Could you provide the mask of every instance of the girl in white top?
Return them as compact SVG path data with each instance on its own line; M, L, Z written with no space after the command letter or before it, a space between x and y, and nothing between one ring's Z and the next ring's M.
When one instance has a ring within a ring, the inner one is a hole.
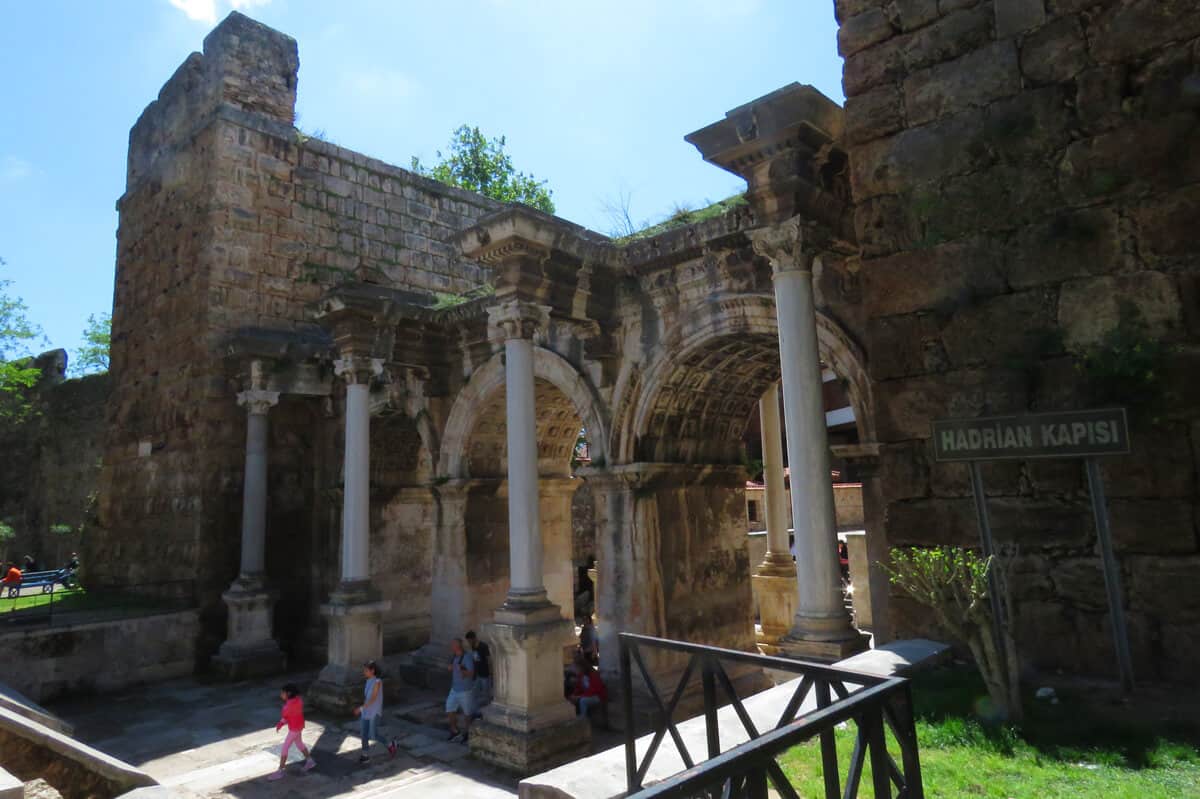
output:
M395 740L389 742L380 737L378 731L378 722L382 714L383 698L383 684L376 661L369 661L362 667L365 679L364 690L364 703L353 711L361 720L361 734L362 752L359 758L359 763L365 763L369 760L367 752L372 740L378 741L386 745L389 755L394 757L397 750L397 744Z

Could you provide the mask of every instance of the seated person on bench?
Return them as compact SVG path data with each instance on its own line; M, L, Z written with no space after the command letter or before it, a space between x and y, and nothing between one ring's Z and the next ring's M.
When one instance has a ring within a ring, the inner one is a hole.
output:
M6 591L20 585L22 580L22 573L13 562L9 562L5 571L4 576L0 583Z

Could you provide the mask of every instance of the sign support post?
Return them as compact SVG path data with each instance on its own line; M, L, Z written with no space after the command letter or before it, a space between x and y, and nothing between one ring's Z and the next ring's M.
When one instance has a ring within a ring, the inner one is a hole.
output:
M1096 527L1119 670L1123 690L1127 694L1134 690L1134 677L1128 635L1124 617L1120 571L1113 551L1105 491L1098 464L1095 458L1089 456L1085 461L1089 490Z
M1096 527L1114 642L1122 687L1127 695L1135 689L1128 633L1124 617L1120 571L1113 549L1105 493L1096 456L1129 454L1130 450L1129 430L1125 410L1120 408L961 419L936 420L932 424L932 442L934 458L936 462L967 462L985 558L995 554L979 462L988 460L1054 458L1082 458L1085 462L1090 496ZM989 594L998 637L1003 618L994 576L989 574Z
M968 465L982 545L982 551L985 559L993 558L995 554L994 545L979 461L971 460ZM993 630L997 656L1001 656L1004 651L1002 627L1005 622L999 597L993 564L989 564L988 577L988 589L990 604L994 621Z

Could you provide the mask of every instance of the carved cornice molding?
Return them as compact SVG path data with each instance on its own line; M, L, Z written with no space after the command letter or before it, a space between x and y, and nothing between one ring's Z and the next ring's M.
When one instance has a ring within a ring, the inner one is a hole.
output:
M339 376L349 385L369 385L372 379L382 375L384 359L350 355L333 361L335 375Z
M755 253L769 260L774 275L790 272L811 272L815 252L804 246L804 238L800 220L798 215L775 225L748 232Z
M492 266L501 265L515 261L532 261L541 264L550 258L551 252L549 248L527 240L515 238L511 238L498 244L486 248L476 256L476 260L484 264Z
M550 307L519 300L513 300L488 308L488 317L489 339L500 342L512 339L531 339L539 332L545 330L549 323Z
M268 413L269 409L277 404L280 396L280 392L255 389L240 392L237 396L238 405L245 407L249 415L264 415Z

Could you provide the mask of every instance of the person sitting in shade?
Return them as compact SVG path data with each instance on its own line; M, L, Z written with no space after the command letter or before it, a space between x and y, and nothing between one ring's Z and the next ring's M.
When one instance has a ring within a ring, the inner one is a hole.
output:
M7 590L19 586L22 580L22 573L14 562L9 562L0 583L7 593Z
M579 636L579 644L580 650L590 664L594 666L598 665L599 642L598 637L598 633L590 617L585 617L582 624Z
M600 717L603 726L607 728L607 689L599 673L581 652L577 656L576 668L579 674L570 700L576 707L577 715L585 718L592 717Z

